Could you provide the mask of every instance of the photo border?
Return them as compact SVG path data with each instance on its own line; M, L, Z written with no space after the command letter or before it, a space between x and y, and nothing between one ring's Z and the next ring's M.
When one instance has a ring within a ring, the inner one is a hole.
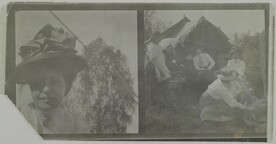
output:
M119 134L40 134L44 139L59 140L137 140L146 140L187 141L195 140L198 141L246 141L263 142L267 141L266 135L262 133L248 133L242 138L233 138L231 134L221 133L210 134L192 133L145 133L144 125L145 117L145 93L144 84L145 84L144 75L144 10L264 10L265 14L265 54L269 56L269 19L270 11L269 3L195 3L64 3L56 2L58 3L50 2L15 2L8 5L7 27L6 52L6 71L5 94L8 95L12 102L15 104L16 100L15 67L15 13L18 11L34 11L57 10L80 10L78 11L87 10L137 10L137 29L138 37L137 35L138 55L138 82L139 104L138 108L139 110L139 132L136 134L131 133ZM269 57L266 58L266 65L267 75L266 80L268 86L266 90L268 92L268 88L270 83L268 77L269 69Z

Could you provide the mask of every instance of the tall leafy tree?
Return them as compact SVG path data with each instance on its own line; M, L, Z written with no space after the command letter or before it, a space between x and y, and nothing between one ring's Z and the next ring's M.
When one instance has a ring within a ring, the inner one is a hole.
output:
M137 104L137 101L133 92L133 80L130 72L128 67L127 58L120 50L115 50L115 48L111 46L108 46L102 38L98 38L90 43L88 46L84 47L83 52L83 57L87 62L87 66L85 70L79 74L77 80L77 84L73 85L72 91L70 93L69 98L67 98L67 106L70 112L73 108L76 111L82 112L82 114L91 127L91 133L122 133L126 132L127 125L132 122L132 115ZM74 106L69 106L71 105L76 105ZM72 104L72 100L74 103Z
M151 10L149 11L144 11L144 40L148 40L153 33L154 29L153 27L153 23L152 21L153 17L156 12L157 11L153 11Z
M144 11L144 39L145 41L149 39L153 33L157 31L161 32L165 31L168 27L166 23L164 23L166 22L160 19L157 19L156 14L157 14L155 10L146 10L148 11Z

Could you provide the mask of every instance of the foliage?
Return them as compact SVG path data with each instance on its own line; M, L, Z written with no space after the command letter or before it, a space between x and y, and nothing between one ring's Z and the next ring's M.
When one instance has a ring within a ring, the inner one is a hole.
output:
M132 115L134 111L136 105L134 97L133 88L133 80L129 71L127 61L127 57L122 54L120 50L115 50L115 48L106 44L102 38L98 38L90 43L87 47L84 47L83 55L85 60L87 61L87 66L85 70L78 75L77 83L73 87L70 96L72 100L75 100L74 106L70 108L75 110L80 107L78 111L81 112L85 119L91 127L91 132L96 133L121 133L126 132L127 125L132 121ZM70 101L68 99L68 104Z
M144 11L144 39L147 40L148 40L153 33L153 25L152 21L153 17L156 12L157 11Z
M144 11L144 39L145 41L149 39L153 33L157 31L162 32L168 28L165 22L159 19L156 19L156 11L152 10L146 10L148 11Z
M265 55L264 55L263 51L265 51L265 48L261 46L262 35L259 33L252 35L248 32L248 33L237 34L239 33L234 34L234 46L242 50L244 52L241 54L241 58L245 61L246 67L245 74L250 85L254 90L257 97L262 98L264 97L264 84L262 76L262 72L264 72L265 71L261 69L264 69L262 59L265 59Z

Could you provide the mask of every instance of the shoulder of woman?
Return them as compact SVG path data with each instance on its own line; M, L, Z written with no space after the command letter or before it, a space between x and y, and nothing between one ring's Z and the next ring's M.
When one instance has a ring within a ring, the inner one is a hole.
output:
M21 114L22 113L25 115L33 114L35 112L35 108L33 104L34 103L29 103L31 104L21 106L17 108L20 110Z
M36 127L38 122L37 118L37 114L33 104L32 102L31 104L25 105L21 107L19 107L20 112L21 112L28 122L36 129L38 128Z

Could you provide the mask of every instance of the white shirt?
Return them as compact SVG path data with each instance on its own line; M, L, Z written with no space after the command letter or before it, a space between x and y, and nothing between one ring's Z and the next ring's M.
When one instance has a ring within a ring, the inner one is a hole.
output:
M27 120L39 134L55 134L78 133L89 133L90 128L89 127L80 117L80 116L76 114L72 114L61 109L57 109L56 115L52 118L52 122L48 123L48 127L52 127L51 128L47 128L43 122L44 120L45 122L45 117L37 110L36 109L33 103L30 104L22 107L20 110Z
M231 107L235 107L246 108L243 105L235 100L234 97L235 96L231 90L231 89L228 88L224 86L220 79L216 79L218 80L215 80L212 84L208 86L208 88L206 92L213 98L217 100L222 100L226 103Z
M227 68L228 67L232 70L236 71L240 76L244 76L245 69L245 65L244 61L243 61L239 59L231 59L233 60L229 60L227 64Z
M213 60L209 54L205 53L201 53L200 55L196 55L193 59L193 63L197 71L198 70L203 70L209 68L207 69L212 69L214 67L215 63L215 61Z
M156 57L161 56L163 57L164 56L163 51L165 48L163 47L159 44L155 44L151 42L152 43L149 43L147 47L147 51L146 53L148 56L150 60L151 60Z

